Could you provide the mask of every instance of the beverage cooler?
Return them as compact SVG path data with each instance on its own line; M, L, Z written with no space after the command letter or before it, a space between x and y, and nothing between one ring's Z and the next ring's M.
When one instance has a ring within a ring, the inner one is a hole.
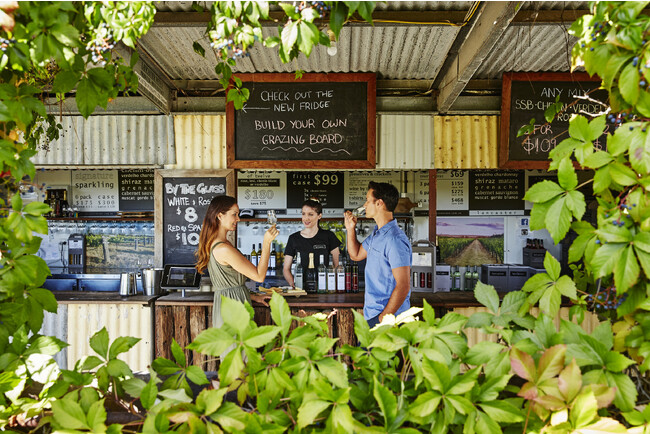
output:
M411 290L421 292L436 292L436 248L434 244L426 240L417 240L412 246Z

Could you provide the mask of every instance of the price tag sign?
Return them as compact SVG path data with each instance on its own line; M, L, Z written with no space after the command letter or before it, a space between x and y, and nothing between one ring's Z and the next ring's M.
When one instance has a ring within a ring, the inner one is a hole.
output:
M345 209L353 209L363 205L366 200L366 194L368 190L368 185L369 181L390 183L400 190L399 172L360 171L346 172L347 177L344 192L345 201L344 206Z
M437 170L437 210L438 214L443 213L443 215L466 215L469 209L468 192L469 171L465 170Z
M119 211L118 170L77 170L72 172L72 201L71 205L76 207L80 211Z
M415 201L423 205L417 209L429 210L429 171L417 171L415 174L416 191L415 192Z
M288 174L287 187L287 208L300 208L305 200L312 198L317 199L324 208L331 209L336 208L340 209L343 208L343 197L344 177L343 172L291 172Z
M287 208L286 188L287 182L287 174L280 172L262 172L253 171L251 172L242 172L238 175L237 184L237 190L238 202L240 209L282 209Z

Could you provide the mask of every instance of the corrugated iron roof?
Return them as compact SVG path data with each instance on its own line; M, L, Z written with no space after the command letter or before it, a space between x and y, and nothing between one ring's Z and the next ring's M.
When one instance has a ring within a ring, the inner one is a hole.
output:
M379 79L435 79L460 28L449 26L414 26L388 27L348 26L343 29L336 44L338 52L333 57L327 54L326 47L316 46L309 58L303 55L288 64L282 64L276 50L255 46L250 51L250 57L238 60L235 72L293 72L297 70L308 72L377 72ZM217 63L208 41L203 35L204 29L193 27L153 27L140 41L141 46L157 61L171 80L214 80L218 78L214 70ZM191 48L194 41L199 41L207 52L205 58L195 53ZM263 28L264 36L277 35L277 29Z
M570 71L571 50L577 39L569 35L566 30L568 26L560 24L547 25L531 24L511 27L505 31L504 35L493 48L488 56L475 73L474 78L479 79L496 79L500 80L504 71L534 72L541 71Z

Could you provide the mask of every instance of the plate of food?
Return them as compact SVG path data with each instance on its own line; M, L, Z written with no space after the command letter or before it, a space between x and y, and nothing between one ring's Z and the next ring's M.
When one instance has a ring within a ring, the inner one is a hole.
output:
M290 286L275 286L267 288L261 286L257 289L261 292L270 295L277 293L283 296L298 296L307 294L307 292L299 288L294 288Z

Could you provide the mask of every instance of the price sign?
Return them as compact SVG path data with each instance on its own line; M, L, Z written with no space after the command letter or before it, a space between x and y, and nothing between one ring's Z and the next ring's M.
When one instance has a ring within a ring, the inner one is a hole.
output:
M324 208L343 208L343 195L344 177L343 172L291 172L288 174L287 187L287 208L300 208L305 200L312 198L316 199L322 204Z
M415 201L423 205L418 209L429 211L429 171L417 171L415 174L416 191L415 192Z
M437 170L437 213L440 215L466 215L469 209L468 192L468 187L469 171L465 170Z
M250 172L242 172L238 175L237 186L238 203L241 209L283 209L287 207L286 200L286 180L287 174L280 172L270 172L252 171Z
M346 184L344 190L344 208L351 209L358 207L364 204L366 200L366 194L368 190L368 185L370 181L379 182L385 182L390 183L399 189L399 172L362 171L356 171L354 172L346 172Z
M71 205L76 207L80 211L119 211L118 170L78 170L72 172L72 201Z

